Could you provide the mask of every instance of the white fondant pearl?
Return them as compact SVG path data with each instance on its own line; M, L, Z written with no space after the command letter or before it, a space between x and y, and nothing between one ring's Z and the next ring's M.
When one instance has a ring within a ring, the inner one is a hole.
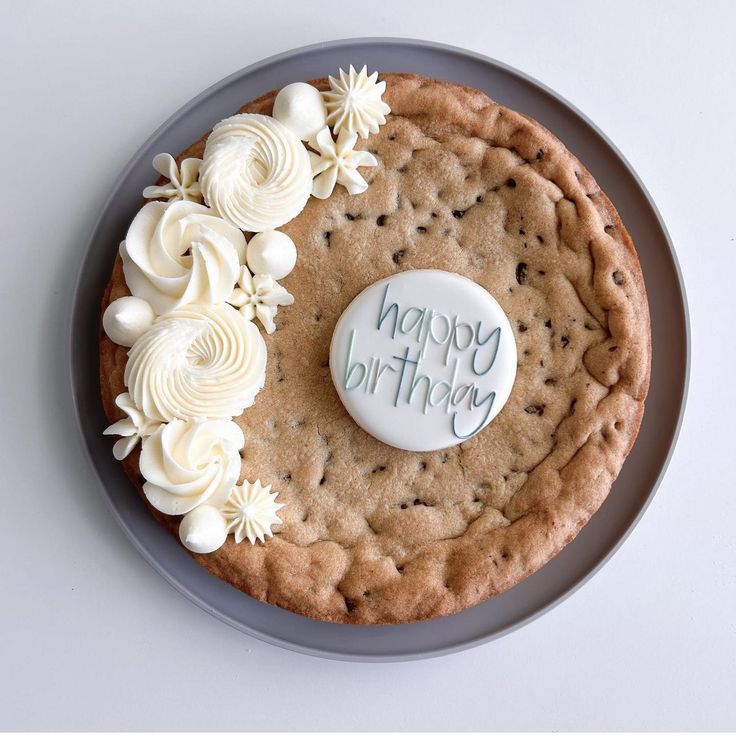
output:
M179 529L179 536L182 543L188 550L201 554L210 553L220 548L225 542L227 537L226 520L220 511L212 505L199 505L182 518Z
M279 231L273 230L255 234L247 245L247 264L251 272L255 274L269 274L276 280L280 280L289 274L295 266L297 254L294 242L287 234Z
M103 328L108 337L117 344L126 347L131 347L152 325L156 315L150 304L143 299L132 296L125 296L110 303L103 315Z
M302 140L308 140L326 125L326 109L321 92L311 85L301 82L297 82L286 86L280 90L275 99L273 109L273 117L288 128Z
M348 306L336 324L331 343L329 364L334 385L347 411L363 429L388 445L411 451L432 451L458 445L482 431L496 416L509 398L516 376L517 356L514 334L506 314L491 294L478 284L460 275L438 270L414 270L401 272L367 287Z

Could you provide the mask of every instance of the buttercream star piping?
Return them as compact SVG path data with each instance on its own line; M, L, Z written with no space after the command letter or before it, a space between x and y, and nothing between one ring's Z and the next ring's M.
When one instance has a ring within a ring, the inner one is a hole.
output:
M110 303L103 316L103 327L110 340L130 349L123 381L128 390L114 399L124 417L107 428L103 434L120 436L112 448L115 459L124 460L140 442L139 466L147 499L160 513L181 516L179 534L182 544L193 553L211 553L223 545L230 533L234 542L265 543L282 521L276 493L259 478L238 484L246 438L234 419L252 405L265 380L267 346L255 319L267 335L275 332L278 308L293 304L293 297L278 281L288 275L296 263L296 246L288 235L277 230L301 213L310 196L327 199L339 183L352 195L364 192L369 186L358 169L379 163L370 152L354 149L358 140L378 131L390 109L381 98L386 86L364 66L359 73L352 67L329 79L330 89L324 92L302 82L286 85L275 98L272 116L242 113L219 121L208 138L202 159L185 158L179 166L168 152L155 155L152 166L167 181L144 189L143 196L150 200L135 216L119 249L129 294ZM248 243L243 231L253 233Z

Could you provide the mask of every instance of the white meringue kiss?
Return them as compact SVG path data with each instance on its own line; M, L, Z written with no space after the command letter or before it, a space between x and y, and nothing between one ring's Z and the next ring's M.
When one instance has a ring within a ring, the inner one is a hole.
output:
M132 296L125 296L111 302L106 309L103 315L103 328L108 337L117 344L128 348L151 327L156 316L154 310L148 302L138 297Z
M183 421L175 419L163 425L144 442L140 458L140 471L146 480L142 488L149 502L162 513L172 515L186 514L194 508L205 503L218 508L225 503L240 475L241 463L239 451L244 445L244 437L241 429L236 423L226 420L195 420Z
M253 274L267 274L278 280L287 276L293 269L296 263L297 255L295 244L287 234L279 231L265 231L254 235L248 243L247 250L247 264Z
M157 314L163 314L180 305L190 303L222 303L229 295L238 276L240 267L245 261L246 243L242 232L217 216L213 211L201 204L185 201L177 201L172 203L150 202L139 211L131 224L120 250L126 282L132 294L149 302Z
M160 317L130 350L123 380L134 402L148 418L164 422L177 418L228 418L239 415L252 404L265 379L266 349L264 340L257 327L229 305L190 304L180 307Z
M227 521L219 509L206 503L196 507L184 516L179 527L179 536L182 543L188 550L201 554L210 553L220 548L225 542L227 538Z
M283 87L276 96L273 107L273 117L288 128L302 140L307 141L327 124L327 112L321 92L311 85L303 82L297 82Z
M306 149L296 134L273 118L256 114L238 114L222 121L215 126L206 143L200 175L200 182L205 201L227 221L243 230L257 232L275 229L296 217L306 204L311 191L311 168Z

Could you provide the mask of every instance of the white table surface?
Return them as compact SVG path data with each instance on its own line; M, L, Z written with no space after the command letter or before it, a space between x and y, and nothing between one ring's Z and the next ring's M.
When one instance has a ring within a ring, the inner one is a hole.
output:
M2 378L0 382L3 486L0 527L0 729L460 729L716 729L736 726L736 482L733 474L736 362L734 295L736 219L736 2L486 2L455 0L434 11L428 2L176 2L4 2L0 8L0 96L2 248ZM109 514L75 432L67 381L57 361L66 335L73 279L95 218L121 168L157 125L193 96L229 73L271 54L317 41L360 36L408 35L458 45L501 59L546 83L587 113L614 141L640 174L661 210L676 246L689 294L693 339L692 379L687 414L676 454L653 504L621 550L586 586L549 614L505 638L467 652L435 660L389 665L338 663L297 655L253 640L210 617L171 589L139 556Z

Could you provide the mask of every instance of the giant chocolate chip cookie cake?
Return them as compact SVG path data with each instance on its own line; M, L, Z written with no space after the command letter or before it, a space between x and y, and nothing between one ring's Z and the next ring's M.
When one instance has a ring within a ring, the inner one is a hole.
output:
M175 158L161 153L153 162L161 178L143 193L147 200L129 227L104 297L100 353L102 398L117 441L113 450L154 515L206 569L254 598L318 619L346 623L401 623L451 614L502 592L533 573L570 542L604 501L637 435L649 382L650 334L646 292L634 247L614 207L582 164L540 123L493 102L479 90L409 74L370 75L351 69L335 78L293 84L248 103Z

